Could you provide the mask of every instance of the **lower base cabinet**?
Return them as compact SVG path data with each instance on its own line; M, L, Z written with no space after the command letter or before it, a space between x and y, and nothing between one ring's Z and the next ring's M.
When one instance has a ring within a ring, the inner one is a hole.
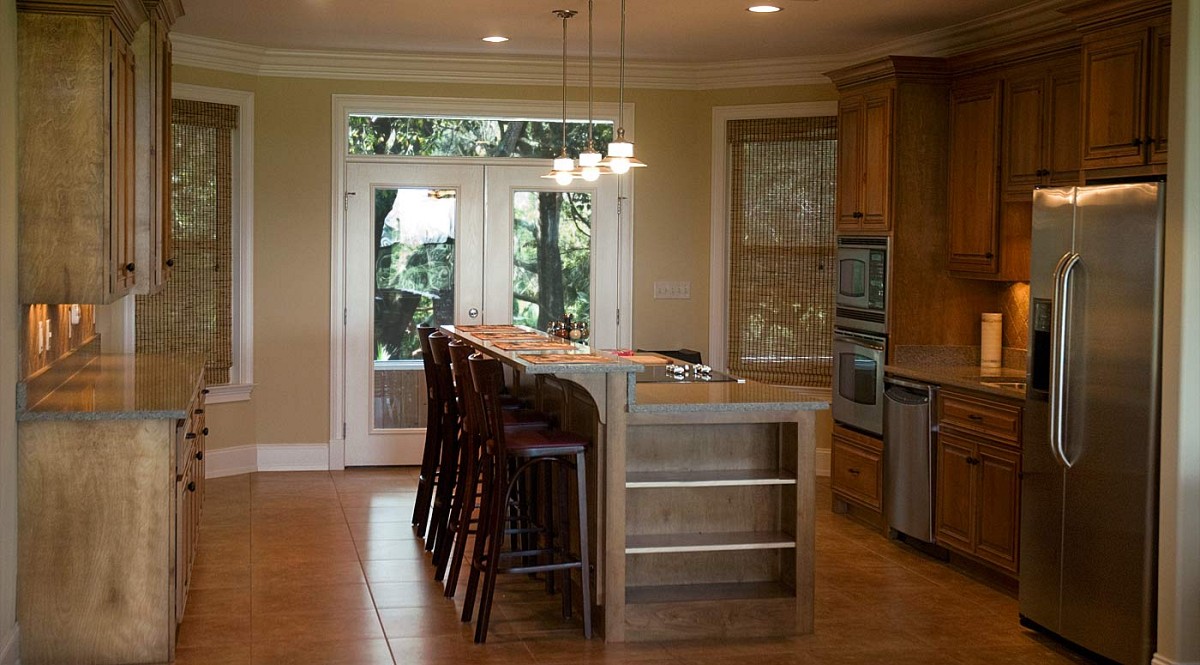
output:
M21 627L21 662L27 665L74 663L147 664L173 662L176 632L185 607L203 498L205 441L204 390L199 387L183 419L133 416L113 419L30 419L19 423L20 444L18 621Z
M831 459L831 487L835 502L835 508L844 513L847 506L839 503L860 507L882 519L883 502L883 444L881 440L836 424L833 429Z
M1014 404L944 391L939 396L940 423L936 455L937 468L935 530L937 544L1013 576L1018 573L1021 458L1019 440L1021 408Z

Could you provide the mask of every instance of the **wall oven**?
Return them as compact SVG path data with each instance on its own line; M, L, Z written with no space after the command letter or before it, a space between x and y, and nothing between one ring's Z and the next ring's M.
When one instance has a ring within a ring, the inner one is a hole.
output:
M889 268L888 256L890 239L886 237L838 237L837 242L837 263L838 267L836 304L834 324L840 327L883 334L888 333L887 318L887 291Z
M886 337L877 335L835 328L832 347L833 355L833 382L832 413L834 420L840 423L871 434L882 435L884 406L883 401L884 367L886 360Z

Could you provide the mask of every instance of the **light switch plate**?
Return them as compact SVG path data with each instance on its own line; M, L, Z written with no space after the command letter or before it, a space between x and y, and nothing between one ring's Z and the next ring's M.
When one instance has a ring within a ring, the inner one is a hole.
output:
M690 299L690 281L654 281L654 299Z

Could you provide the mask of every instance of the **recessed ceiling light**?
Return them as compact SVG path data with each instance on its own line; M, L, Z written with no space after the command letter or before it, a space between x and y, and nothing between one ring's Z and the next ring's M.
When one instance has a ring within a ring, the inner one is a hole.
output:
M501 36L496 35L494 36L489 36L482 38L482 41L492 43L500 43L509 41L509 38Z
M782 8L772 5L756 5L748 8L748 11L755 13L773 13L782 11Z

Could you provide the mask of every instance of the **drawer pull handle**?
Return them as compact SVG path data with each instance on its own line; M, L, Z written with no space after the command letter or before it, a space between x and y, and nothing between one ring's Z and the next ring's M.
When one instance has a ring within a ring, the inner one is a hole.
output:
M198 408L194 410L194 413L198 415L204 413L204 409L202 408Z
M190 440L195 439L197 436L195 432L189 432L185 435L185 439Z
M198 460L203 460L204 456L203 451L198 451L195 455L195 459Z
M206 395L210 393L210 390L207 388L205 388L201 390L201 394L202 394Z
M205 427L204 427L201 432L203 435L207 436L209 433L209 428Z
M975 422L981 422L985 419L983 416L976 414L969 414L968 417L971 420Z
M186 489L190 492L195 492L196 490L196 485L194 481L187 483Z
M860 470L856 468L848 468L848 472L852 475L856 476L860 474Z

